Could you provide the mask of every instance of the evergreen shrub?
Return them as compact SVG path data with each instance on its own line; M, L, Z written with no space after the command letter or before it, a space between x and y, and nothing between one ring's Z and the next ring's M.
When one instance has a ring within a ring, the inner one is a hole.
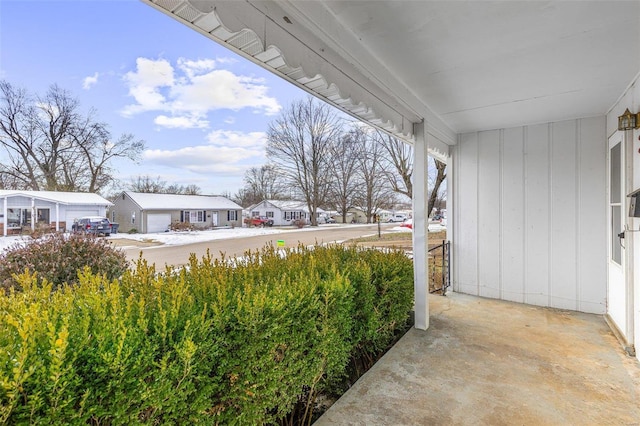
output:
M299 407L310 420L316 396L344 377L351 358L373 346L384 346L383 337L404 326L412 306L413 273L411 261L400 252L382 252L337 246L319 247L278 250L270 246L239 258L215 260L209 255L199 260L192 256L189 265L177 271L168 268L160 273L141 259L117 281L84 269L75 286L62 286L53 292L54 285L28 272L16 277L22 290L0 295L0 423L65 424L276 424Z

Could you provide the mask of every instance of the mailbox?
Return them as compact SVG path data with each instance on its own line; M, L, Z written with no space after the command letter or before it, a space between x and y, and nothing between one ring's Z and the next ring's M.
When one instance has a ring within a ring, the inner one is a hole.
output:
M640 189L637 189L637 190L627 195L631 198L630 203L629 217L636 217L640 218Z

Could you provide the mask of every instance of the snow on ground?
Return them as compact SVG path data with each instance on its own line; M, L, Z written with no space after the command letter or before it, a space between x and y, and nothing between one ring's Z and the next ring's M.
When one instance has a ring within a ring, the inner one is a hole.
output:
M179 245L223 239L239 238L262 235L285 233L297 231L312 231L325 228L349 226L354 227L368 225L345 225L328 224L321 225L317 228L311 227L306 227L301 229L295 228L254 228L239 227L233 228L220 228L212 230L172 232L141 234L129 234L123 233L113 234L106 239L128 239L134 241L156 242L160 245ZM27 236L8 236L6 237L0 237L0 252L17 243L24 244L32 239ZM391 228L385 227L384 231L405 232L412 232L409 228L397 226ZM429 224L429 231L433 232L446 229L439 224Z

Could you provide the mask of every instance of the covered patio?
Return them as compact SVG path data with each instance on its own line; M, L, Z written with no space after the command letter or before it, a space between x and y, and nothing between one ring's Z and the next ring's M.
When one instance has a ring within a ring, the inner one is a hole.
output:
M318 426L339 425L632 425L640 423L640 369L636 361L625 354L601 316L514 303L455 293L446 297L435 296L430 300L431 324L428 331L412 329L314 424Z
M415 328L335 408L365 409L353 424L497 423L558 424L638 423L637 360L636 344L640 339L640 275L633 270L640 262L640 219L630 208L640 185L640 1L294 1L250 0L242 1L142 0L153 7L347 113L413 145L413 235L415 283ZM430 300L427 289L427 196L428 154L448 163L448 236L452 244L452 282L455 298ZM351 423L349 410L328 413L323 423ZM627 124L619 119L629 109ZM592 400L581 397L588 390Z

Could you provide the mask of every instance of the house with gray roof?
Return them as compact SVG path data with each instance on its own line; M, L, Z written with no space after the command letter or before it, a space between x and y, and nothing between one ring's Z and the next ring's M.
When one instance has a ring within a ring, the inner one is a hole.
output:
M145 233L166 232L173 224L188 223L199 229L209 229L224 226L241 226L242 207L228 199L220 196L142 193L125 191L114 201L114 205L110 212L109 220L119 224L119 232L128 232L135 229L138 233Z
M105 216L106 210L111 204L108 200L94 193L19 190L0 190L0 198L2 202L2 209L0 213L0 235L19 234L26 231L32 231L41 226L48 226L53 231L71 231L74 220L86 216Z
M247 211L249 217L256 217L261 216L269 218L273 220L275 226L288 225L292 225L296 220L301 219L308 223L310 222L310 213L307 205L303 202L292 200L265 200L248 208ZM316 213L317 217L325 211L322 209L318 208Z

